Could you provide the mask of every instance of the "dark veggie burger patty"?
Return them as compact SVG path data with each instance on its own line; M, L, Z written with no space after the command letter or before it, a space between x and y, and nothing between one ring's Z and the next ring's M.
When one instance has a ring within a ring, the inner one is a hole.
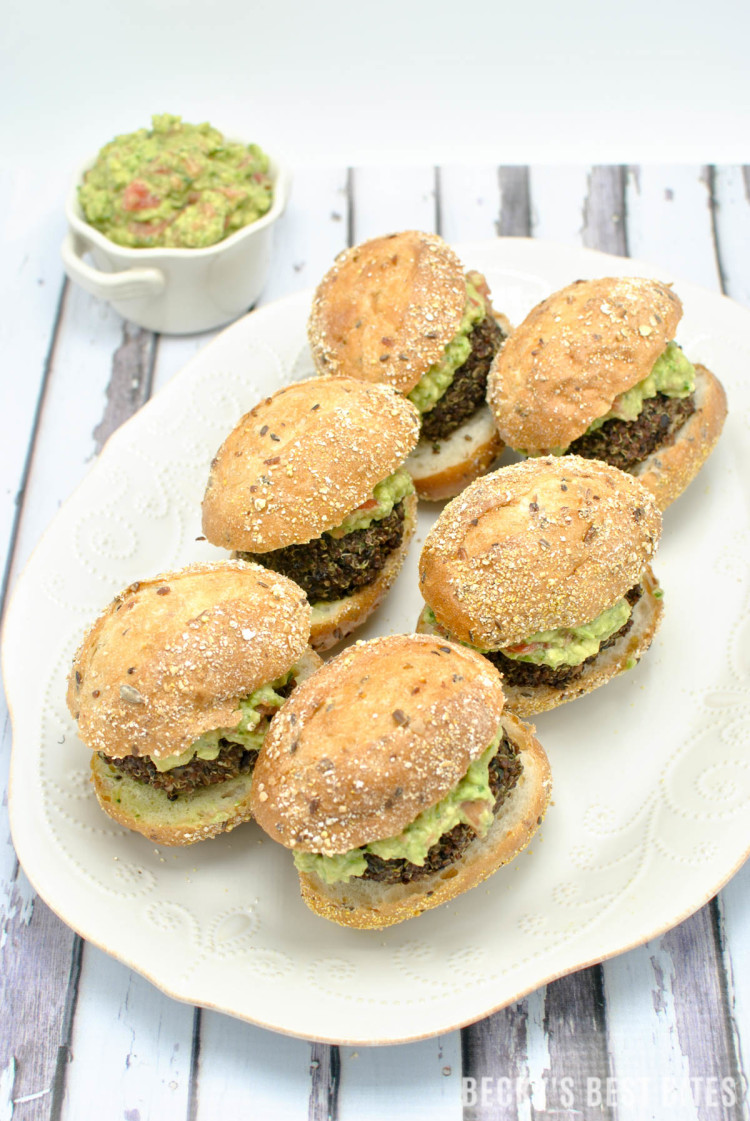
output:
M678 430L695 410L695 400L692 394L684 398L672 397L659 393L653 397L645 399L641 413L634 421L626 421L615 418L607 421L592 433L581 436L569 445L567 452L591 459L599 459L625 471L629 471L661 447L672 443Z
M176 800L179 795L191 794L197 789L232 779L253 769L258 752L252 749L246 749L242 745L221 739L219 756L213 760L195 758L187 764L160 772L148 756L127 756L120 758L112 758L100 753L101 757L125 776L164 791L170 801Z
M235 554L241 559L255 562L289 577L302 587L311 602L328 602L338 600L372 583L385 564L391 552L401 544L404 528L404 508L400 501L388 516L373 522L367 527L336 538L327 533L305 544L295 544L262 554L239 552Z
M468 336L472 349L468 359L456 372L453 380L446 391L438 400L434 407L423 414L421 436L429 440L439 440L447 438L485 402L488 373L493 359L507 336L492 315L488 314L476 325Z
M613 645L631 629L633 621L632 614L621 628L602 642L598 651L581 662L573 665L562 665L556 668L543 664L537 664L507 657L500 651L489 651L484 654L500 671L508 685L519 686L549 686L555 688L563 688L582 675L584 668L596 658L600 653ZM638 585L627 592L625 597L632 608L643 595L643 587Z
M364 880L375 880L386 884L407 883L429 876L459 859L476 836L470 826L460 823L447 832L429 849L424 865L417 865L400 858L384 859L370 853L366 853L367 869L360 878ZM489 766L489 786L495 796L494 813L497 813L505 799L516 784L522 772L516 746L504 735L500 745Z

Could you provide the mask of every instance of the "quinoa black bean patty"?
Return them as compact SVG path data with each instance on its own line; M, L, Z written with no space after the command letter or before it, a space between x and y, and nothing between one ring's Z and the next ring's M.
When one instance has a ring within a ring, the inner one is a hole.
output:
M693 394L683 398L671 397L659 393L644 401L642 411L634 421L626 421L615 418L607 421L592 433L583 435L571 443L567 451L585 458L602 460L625 471L630 471L656 450L672 443L678 430L695 411L695 402Z
M556 668L546 665L509 658L500 651L488 652L484 654L501 672L506 683L517 687L524 686L549 686L555 688L563 688L582 675L585 667L589 664L603 651L611 647L631 629L633 621L632 614L621 628L602 642L597 652L576 665L562 665ZM637 585L628 592L625 597L632 609L644 593L641 585Z
M506 334L492 315L488 314L476 325L468 336L472 349L467 361L457 370L451 383L432 409L423 414L421 436L429 440L441 440L447 438L485 402L488 373L494 357L506 338Z
M373 583L389 556L402 543L404 528L404 502L399 502L388 516L373 522L367 527L336 538L327 533L305 544L295 544L262 554L240 552L236 554L241 560L254 561L293 579L305 591L311 603L335 601Z
M128 756L120 758L112 758L100 753L101 757L125 776L164 791L170 801L174 801L181 795L189 795L197 789L219 783L249 772L253 769L258 752L252 749L246 749L242 745L221 739L219 756L213 760L195 758L186 764L163 771L159 771L148 756Z
M360 878L389 884L401 882L406 883L428 876L459 859L477 835L468 825L460 823L447 832L429 849L424 865L417 865L400 858L384 859L370 853L366 854L367 869ZM522 771L516 747L505 733L500 745L489 766L489 786L495 797L493 812L497 813L506 797L515 786Z

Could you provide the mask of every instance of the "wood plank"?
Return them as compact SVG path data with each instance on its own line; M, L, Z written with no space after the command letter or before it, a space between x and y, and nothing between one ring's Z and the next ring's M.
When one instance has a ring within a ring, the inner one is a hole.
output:
M380 1121L384 1118L407 1118L411 1121L458 1121L462 1118L460 1037L457 1031L436 1038L395 1046L340 1048L340 1088L338 1102L338 1121Z
M434 167L365 167L352 169L350 187L350 235L352 245L384 234L412 229L438 233L439 216L436 194L436 173Z
M162 995L152 984L88 943L84 951L71 1044L72 1061L68 1067L60 1121L99 1121L107 1117L157 1118L161 1121L182 1121L186 1119L191 1075L193 1008Z
M720 282L713 231L710 172L707 167L690 165L670 166L649 165L649 167L629 168L626 193L627 231L630 256L658 263L670 271L669 279L684 279L718 291Z
M499 168L499 180L501 199L498 233L502 236L532 236L532 220L530 190L531 190L529 169L525 167L503 167Z
M581 245L584 225L584 213L588 197L588 180L591 170L584 166L554 167L535 165L529 169L529 184L531 227L531 235L538 238L571 245Z
M313 1045L304 1041L278 1035L214 1012L204 1011L201 1016L200 1049L197 1063L195 1099L188 1121L213 1121L217 1118L238 1119L246 1117L272 1118L276 1121L298 1121L315 1115L310 1112L311 1095L313 1083Z
M500 184L497 166L491 165L470 166L464 165L445 165L438 169L437 184L440 217L439 228L442 237L449 242L465 242L491 240L498 235L500 214ZM471 262L464 262L467 268L471 268Z
M28 463L29 442L44 385L64 281L60 248L65 229L64 217L59 209L59 182L55 176L39 176L16 164L12 173L0 177L0 206L5 217L3 251L0 257L0 287L3 292L3 315L0 324L0 346L2 350L4 374L0 391L2 404L0 411L0 473L3 483L0 493L0 571L7 573L7 551L17 520Z

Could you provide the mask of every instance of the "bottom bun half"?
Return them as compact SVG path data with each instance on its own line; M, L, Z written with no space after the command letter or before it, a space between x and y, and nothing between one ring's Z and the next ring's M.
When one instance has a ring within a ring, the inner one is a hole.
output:
M632 470L632 474L653 494L662 512L683 492L702 467L718 440L727 414L727 398L721 382L705 367L696 365L695 411L678 430L672 443L656 450Z
M400 545L392 551L374 581L351 595L329 602L320 602L312 604L312 615L310 641L315 650L322 651L330 648L364 623L379 605L396 579L403 564L416 527L417 507L417 496L413 493L406 496L403 501L404 509L403 535Z
M124 775L96 753L91 760L92 779L98 801L105 812L120 824L143 835L154 843L170 846L188 845L217 836L251 819L250 798L252 772L197 790L189 796L170 801L165 792Z
M649 647L662 619L663 607L660 588L651 568L647 566L641 578L643 594L634 607L632 614L632 627L610 647L602 651L585 666L581 675L563 687L556 687L544 684L535 686L514 686L504 679L503 686L508 709L523 718L543 712L578 698L603 685L616 675L634 667ZM432 626L425 620L426 607L418 622L417 631L423 633L442 633L449 637L449 632Z
M437 501L454 497L471 482L487 472L504 448L488 405L483 405L453 433L446 440L434 441L422 438L404 464L411 475L420 500Z
M502 804L486 836L473 841L458 860L428 877L405 884L388 884L355 878L347 882L327 884L314 874L299 874L302 897L310 909L320 916L345 926L363 929L382 929L418 915L452 899L485 880L500 867L510 861L527 846L544 816L551 795L551 781L548 761L545 752L533 734L534 729L505 712L501 721L509 738L518 748L522 771L517 783Z

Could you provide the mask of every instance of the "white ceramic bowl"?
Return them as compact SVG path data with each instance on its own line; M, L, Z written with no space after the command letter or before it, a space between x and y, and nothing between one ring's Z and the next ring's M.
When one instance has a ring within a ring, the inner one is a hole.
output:
M108 301L123 317L154 331L173 335L198 332L225 325L247 311L258 297L266 281L270 263L273 226L285 209L291 180L285 168L271 159L269 169L273 184L273 203L268 213L214 245L204 248L130 248L117 245L86 222L78 200L77 187L93 160L88 161L76 176L65 205L69 230L62 244L63 267L70 278L90 293ZM83 259L86 253L94 260L92 264Z

